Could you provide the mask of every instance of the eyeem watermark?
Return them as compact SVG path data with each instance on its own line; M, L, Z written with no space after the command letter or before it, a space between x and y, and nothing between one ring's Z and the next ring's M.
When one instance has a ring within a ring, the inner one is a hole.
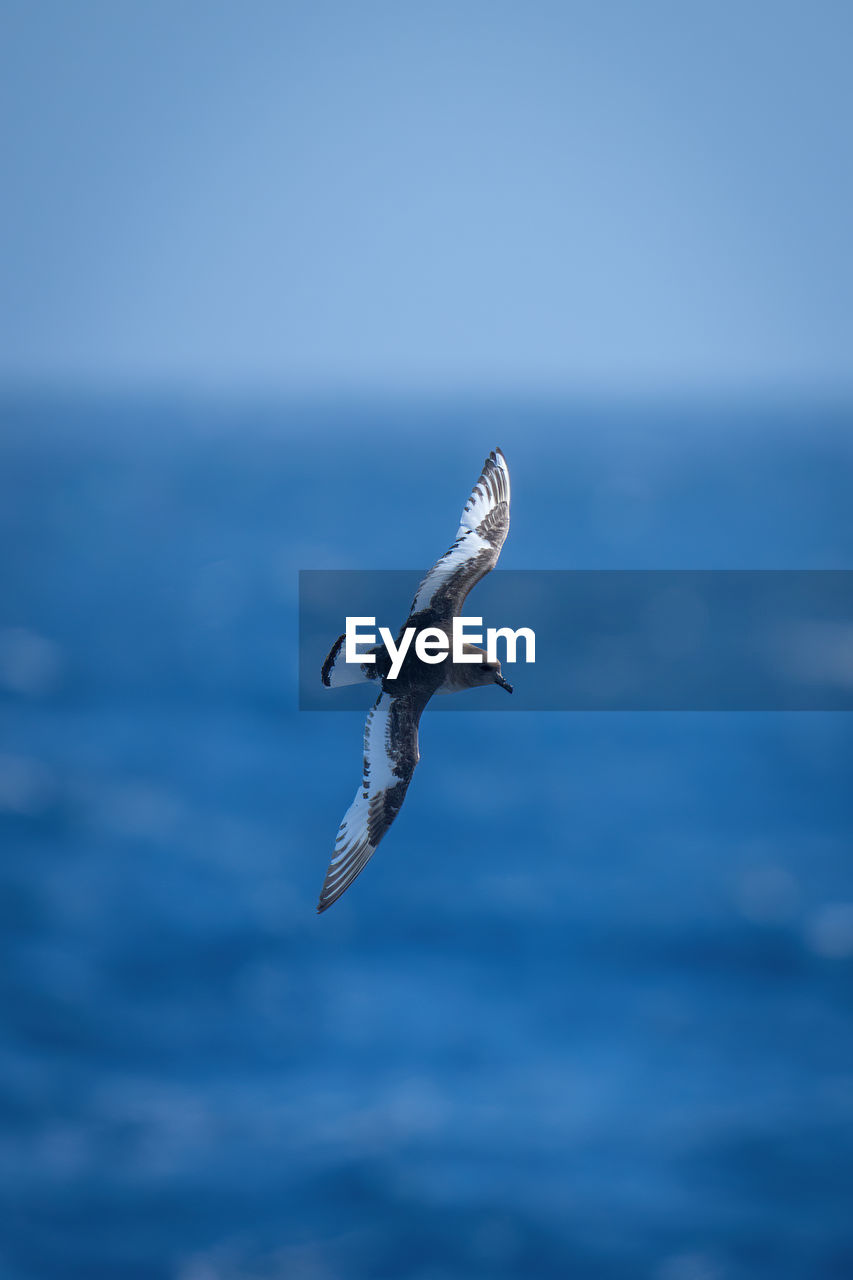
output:
M406 626L397 645L390 629L380 626L377 631L392 660L388 677L393 680L399 676L404 661L413 641L416 656L426 664L442 663L450 653L454 663L481 663L482 653L466 652L465 646L483 646L483 618L470 616L452 618L452 638L440 627L426 627L419 630ZM525 662L535 663L535 634L532 628L489 628L485 631L486 655L489 662L497 662L497 645L500 638L506 642L506 662L515 664L519 637L525 641ZM369 652L359 652L359 646L377 645L376 632L361 629L376 626L375 616L346 616L345 661L349 664L374 664L377 656ZM465 628L481 628L476 633Z
M477 599L466 603L489 621L522 619L535 638L535 665L522 665L534 656L524 631L516 632L515 654L504 633L493 631L491 650L518 660L523 672L512 698L484 689L475 697L435 698L435 713L602 711L853 711L853 570L605 570L494 570L477 585ZM415 658L417 638L383 632L384 649L373 618L424 628L435 617L407 618L403 612L422 569L405 570L302 570L299 581L299 706L306 711L341 712L363 710L375 695L375 681L364 679L366 673L386 678L394 655L398 686ZM457 648L467 640L485 646L486 634L479 618L457 619L456 684L478 671ZM441 622L442 638L425 634L425 664L444 656L451 677L452 620ZM339 635L337 695L329 698L326 683L318 678L332 638ZM350 654L361 667L345 662L344 623L349 614ZM379 643L374 665L366 652L374 635Z

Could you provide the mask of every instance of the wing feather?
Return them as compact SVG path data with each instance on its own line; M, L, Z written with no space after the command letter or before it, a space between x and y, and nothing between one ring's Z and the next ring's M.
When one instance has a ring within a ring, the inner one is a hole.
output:
M365 728L363 775L362 783L339 828L334 851L323 885L317 909L322 913L338 899L364 868L401 807L418 759L418 724L424 703L411 694L395 697L383 691L368 715Z
M491 452L463 510L459 527L453 544L431 569L420 584L410 611L410 616L428 609L447 618L456 615L470 590L496 564L509 529L510 511L510 483L509 470L501 449Z

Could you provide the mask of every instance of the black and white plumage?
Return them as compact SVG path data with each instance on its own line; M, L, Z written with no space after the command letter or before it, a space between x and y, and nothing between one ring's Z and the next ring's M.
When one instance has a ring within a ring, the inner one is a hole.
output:
M475 646L465 646L469 652L481 655L480 663L453 664L449 658L441 664L422 664L411 645L397 680L389 680L390 658L384 645L375 647L376 663L348 666L342 659L343 635L334 644L322 668L322 682L330 688L367 679L381 681L382 691L368 716L365 729L363 776L361 785L340 826L317 908L321 913L337 900L364 868L399 811L419 757L417 725L431 695L494 682L513 692L501 675L500 662L489 663L484 652ZM421 581L400 634L408 627L437 627L450 636L452 624L472 587L495 566L509 529L510 487L509 469L499 448L490 454L463 510L454 542Z
M429 610L445 620L457 615L468 593L496 564L509 529L510 487L509 471L503 453L498 449L490 454L464 508L454 542L428 573L420 585L411 606L410 619L419 612Z

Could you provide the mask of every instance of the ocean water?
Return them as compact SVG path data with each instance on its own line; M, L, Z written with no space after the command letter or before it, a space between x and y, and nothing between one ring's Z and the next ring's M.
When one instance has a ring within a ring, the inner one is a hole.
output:
M2 943L0 1049L0 1276L5 1280L506 1280L530 1276L613 1280L844 1280L853 1274L853 1022L853 717L842 713L545 713L424 715L420 764L401 815L368 869L333 910L313 913L337 825L358 783L363 715L297 711L297 573L306 568L407 568L443 552L485 452L501 444L513 469L513 522L501 565L515 569L853 568L853 414L832 405L597 405L483 402L271 404L153 398L5 397L0 432L0 794Z

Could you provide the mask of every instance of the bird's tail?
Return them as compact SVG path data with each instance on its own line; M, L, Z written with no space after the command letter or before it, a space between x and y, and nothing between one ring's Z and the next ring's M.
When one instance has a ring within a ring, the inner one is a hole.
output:
M344 633L338 637L324 661L321 674L324 685L334 688L376 680L380 676L375 662L371 664L345 662ZM381 645L365 652L374 654Z

